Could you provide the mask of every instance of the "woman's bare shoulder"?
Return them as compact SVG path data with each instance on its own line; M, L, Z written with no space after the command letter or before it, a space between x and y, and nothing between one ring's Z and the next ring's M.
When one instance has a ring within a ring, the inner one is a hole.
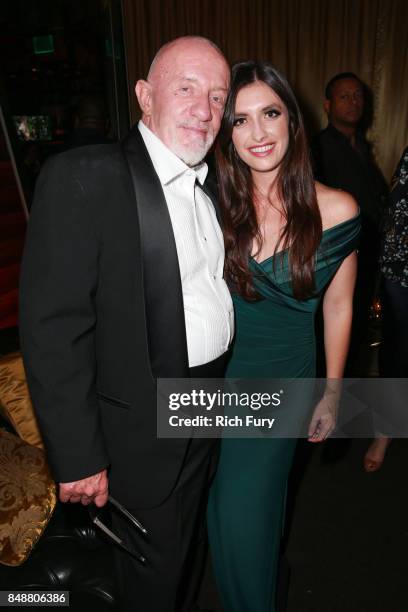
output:
M331 227L339 224L357 216L359 209L356 201L352 195L345 191L328 187L316 181L315 183L317 200L322 220L323 230L329 229Z

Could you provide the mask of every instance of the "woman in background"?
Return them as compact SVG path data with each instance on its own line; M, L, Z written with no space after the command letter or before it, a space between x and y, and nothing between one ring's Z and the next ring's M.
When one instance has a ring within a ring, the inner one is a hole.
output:
M380 352L380 376L394 378L408 378L408 148L406 148L397 167L391 186L390 203L386 217L380 261L380 268L382 276L382 284L381 297L383 313L383 336ZM382 465L386 450L391 440L387 437L378 436L371 444L364 458L364 467L367 472L377 471Z
M248 61L233 67L232 83L216 153L221 202L224 216L226 249L226 275L233 291L236 319L236 336L227 374L229 378L313 378L315 374L315 342L314 317L319 301L323 297L325 348L328 379L341 379L348 348L352 315L352 300L356 271L356 249L360 223L358 209L352 196L314 182L309 160L308 146L299 107L287 81L269 63ZM225 612L274 612L279 551L283 522L286 485L297 439L223 439L219 465L210 496L208 515L210 543L215 574ZM328 382L325 394L315 409L309 428L309 441L323 441L334 427L337 396Z

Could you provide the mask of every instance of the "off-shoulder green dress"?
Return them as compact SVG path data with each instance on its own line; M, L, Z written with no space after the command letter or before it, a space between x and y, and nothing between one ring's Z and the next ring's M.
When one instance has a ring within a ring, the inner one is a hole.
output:
M208 524L210 545L216 581L225 612L275 612L276 584L287 480L296 443L296 439L278 438L236 439L226 438L222 440L220 459L216 476L211 490L208 511ZM360 214L346 221L324 231L316 258L315 275L316 295L304 301L297 301L293 296L289 275L287 250L270 258L258 263L251 259L250 264L256 278L256 286L263 299L252 303L234 295L236 334L232 356L227 372L228 378L306 378L315 376L315 314L323 292L345 258L357 247L360 228Z

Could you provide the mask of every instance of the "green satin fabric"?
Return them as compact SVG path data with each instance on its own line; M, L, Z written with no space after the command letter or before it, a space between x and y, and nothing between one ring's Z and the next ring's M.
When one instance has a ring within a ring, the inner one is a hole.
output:
M276 584L287 480L296 444L296 439L223 439L217 473L211 490L208 511L208 529L215 576L225 612L275 612ZM315 294L309 299L300 302L293 297L288 268L288 252L284 251L259 263L251 260L256 286L263 299L254 303L247 302L239 296L234 297L236 324L236 334L232 356L227 372L228 378L302 378L313 377L315 373L315 342L314 317L323 292L345 258L357 248L361 215L357 216L325 231L316 257Z

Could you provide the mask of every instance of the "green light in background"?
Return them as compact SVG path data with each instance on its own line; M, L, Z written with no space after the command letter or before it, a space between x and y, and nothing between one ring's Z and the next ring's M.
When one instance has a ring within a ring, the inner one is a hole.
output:
M34 53L37 55L44 54L49 54L54 52L54 39L53 35L45 35L43 36L36 36L32 38L33 42Z

